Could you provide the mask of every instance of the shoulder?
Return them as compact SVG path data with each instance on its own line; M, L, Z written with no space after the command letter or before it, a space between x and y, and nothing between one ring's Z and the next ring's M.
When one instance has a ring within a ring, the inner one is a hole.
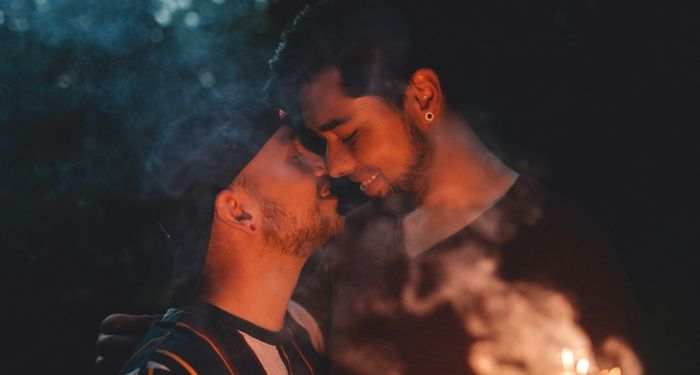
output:
M558 238L564 241L573 241L577 243L585 243L589 245L593 242L597 242L601 245L608 242L607 234L603 227L596 221L592 215L571 199L546 187L531 177L521 176L512 193L517 205L524 207L529 207L536 213L536 217L530 222L535 233L543 232L552 238Z
M502 207L506 227L513 228L510 237L502 244L501 273L508 279L549 282L560 285L569 283L588 284L595 278L593 274L618 274L622 272L616 250L606 230L587 212L571 200L547 188L530 178L522 178L508 199L508 204ZM575 285L579 290L581 285Z
M195 329L176 315L173 318L157 323L150 329L138 345L136 350L119 373L128 375L141 374L180 374L225 373L227 372L215 350L200 329Z

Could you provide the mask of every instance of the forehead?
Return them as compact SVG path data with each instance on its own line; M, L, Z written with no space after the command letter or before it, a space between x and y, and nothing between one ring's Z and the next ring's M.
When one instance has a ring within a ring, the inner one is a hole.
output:
M348 97L344 92L342 88L342 78L339 72L336 68L330 68L320 72L310 81L302 86L300 90L300 100L306 125L311 128L316 130L318 126L336 118L342 117L347 115L348 106L352 98Z

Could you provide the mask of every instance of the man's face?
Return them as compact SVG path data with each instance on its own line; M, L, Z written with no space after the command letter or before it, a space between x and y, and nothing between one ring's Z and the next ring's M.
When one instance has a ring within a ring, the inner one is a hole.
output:
M421 131L402 113L377 96L349 97L343 92L340 73L335 69L330 69L321 73L301 88L300 99L306 126L327 141L326 164L330 175L335 178L346 176L360 185L361 190L378 204L379 208L392 213L404 213L413 209L419 204L427 187L425 176L432 154L429 143Z
M337 198L331 194L326 171L322 158L303 147L291 128L283 126L267 142L244 170L245 177L253 185L251 193L255 196L259 204L262 217L262 234L268 243L294 255L306 256L342 230L343 219L337 212Z

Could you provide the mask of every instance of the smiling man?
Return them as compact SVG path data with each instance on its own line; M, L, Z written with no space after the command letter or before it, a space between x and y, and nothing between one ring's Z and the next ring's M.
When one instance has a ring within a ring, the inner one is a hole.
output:
M297 291L296 297L319 321L328 340L334 373L381 374L557 373L562 367L558 354L574 348L584 362L602 369L620 366L625 374L640 374L643 370L638 357L639 341L635 316L615 254L602 230L578 207L503 164L479 139L460 106L468 82L459 84L431 67L454 72L454 60L441 61L435 44L437 22L420 23L396 8L376 2L352 1L324 1L303 10L286 32L272 61L268 97L286 107L298 109L298 122L324 141L327 170L332 178L349 177L373 201L347 214L345 232L323 250L314 276ZM432 7L413 14L429 20Z
M159 199L164 199L159 212L164 230L179 252L174 273L177 302L146 334L120 373L129 374L316 374L324 372L323 343L317 325L302 307L289 300L305 261L317 248L342 229L342 219L336 212L337 200L330 192L325 168L321 158L302 147L292 128L283 124L277 130L272 125L280 123L271 111L263 111L251 120L238 116L228 116L222 105L199 111L169 126L164 137L157 144L149 166Z

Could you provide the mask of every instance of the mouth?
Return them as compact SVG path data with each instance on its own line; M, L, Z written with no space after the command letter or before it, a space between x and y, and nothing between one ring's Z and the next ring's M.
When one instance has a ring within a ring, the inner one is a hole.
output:
M371 183L374 182L379 175L379 172L375 172L374 174L360 184L360 189L364 192Z
M319 182L319 186L318 195L321 199L325 199L334 198L334 196L331 191L331 186L330 182L326 179L324 179Z

